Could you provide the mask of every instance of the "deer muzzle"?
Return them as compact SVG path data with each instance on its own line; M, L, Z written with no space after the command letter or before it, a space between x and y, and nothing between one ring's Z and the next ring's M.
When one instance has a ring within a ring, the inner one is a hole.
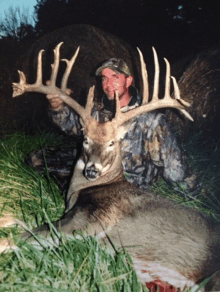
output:
M94 165L96 164L87 164L85 168L85 172L84 174L87 179L92 181L97 179L100 175L100 170Z

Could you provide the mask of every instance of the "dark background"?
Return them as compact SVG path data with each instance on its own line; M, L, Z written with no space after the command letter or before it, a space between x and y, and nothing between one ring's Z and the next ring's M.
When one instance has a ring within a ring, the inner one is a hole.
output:
M219 5L217 1L193 0L113 0L74 0L70 1L48 0L40 0L35 8L36 14L36 34L40 36L53 30L59 28L72 24L85 23L95 26L120 37L132 45L141 47L143 49L147 46L155 46L158 52L165 52L166 57L171 61L182 58L193 52L203 49L219 42L220 23L219 19L220 15Z
M220 25L219 14L220 16L220 5L216 1L194 0L167 0L165 1L153 0L43 0L38 0L35 7L34 24L29 22L26 17L21 18L17 25L9 27L10 21L13 22L13 17L8 23L0 22L0 29L2 37L0 42L0 133L4 134L16 130L20 130L24 126L24 121L27 116L28 125L33 125L35 112L44 111L46 115L46 108L42 109L42 104L37 102L35 98L29 99L22 96L15 100L11 98L12 94L11 83L18 80L17 73L17 69L20 69L20 63L27 50L38 40L47 34L55 30L74 24L89 24L101 29L106 32L118 36L134 47L140 47L144 55L145 59L152 58L152 54L151 47L154 46L161 57L166 57L171 63L174 74L178 79L182 76L185 64L190 60L198 53L206 49L213 47L219 47ZM40 125L39 119L36 123ZM46 97L39 97L42 99Z

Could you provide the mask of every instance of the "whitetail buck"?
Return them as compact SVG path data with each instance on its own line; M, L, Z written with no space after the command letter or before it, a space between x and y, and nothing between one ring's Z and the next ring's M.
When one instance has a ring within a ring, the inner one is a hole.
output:
M51 79L47 86L42 84L41 60L42 50L39 54L38 70L36 83L32 85L26 84L25 75L20 71L20 83L13 83L14 92L13 97L28 91L33 91L48 94L56 94L79 114L82 120L84 137L82 154L76 165L67 198L68 205L64 217L53 225L63 234L71 234L75 230L81 230L90 235L97 236L107 242L106 233L119 248L123 246L130 254L133 260L135 269L144 283L158 280L168 283L184 291L187 287L198 286L205 278L211 276L220 269L220 223L200 212L177 204L172 201L133 186L125 180L121 163L120 142L129 124L136 116L158 108L173 107L182 111L186 116L191 118L184 109L185 102L180 98L178 88L174 78L175 99L170 97L170 69L167 61L166 87L164 99L158 99L158 90L159 68L155 51L155 82L152 100L148 102L147 74L141 51L140 54L144 86L143 104L139 107L124 113L120 109L118 97L116 92L116 108L115 117L110 121L103 123L96 121L91 115L93 101L94 87L90 89L87 104L85 108L79 105L66 94L68 76L78 52L70 61L66 60L67 68L62 80L61 89L57 88L55 84L59 63L59 44L55 50L55 61L52 67ZM34 234L50 238L50 228L45 225L33 231ZM22 240L34 241L34 237L28 232L21 235ZM206 291L210 290L220 279L215 275L212 283ZM220 289L220 284L213 289Z

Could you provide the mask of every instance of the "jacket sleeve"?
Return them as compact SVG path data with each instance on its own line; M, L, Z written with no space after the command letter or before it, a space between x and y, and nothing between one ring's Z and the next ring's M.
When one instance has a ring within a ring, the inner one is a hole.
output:
M49 110L49 116L55 125L59 127L63 132L69 135L76 135L82 137L82 130L81 132L82 127L80 123L78 114L72 109L67 105L63 105L65 106L61 109L62 110L56 111Z
M165 180L172 182L183 181L186 176L187 170L188 168L186 156L185 154L178 144L177 140L171 131L165 120L162 115L159 117L158 124L152 132L152 136L149 142L149 149L151 157L155 165L160 166L162 163L163 168L162 175Z
M188 164L186 155L184 151L180 147L176 138L171 131L164 118L162 114L157 114L152 121L150 127L144 131L147 136L145 142L145 147L149 150L149 154L154 165L161 168L161 175L172 187L176 188L176 183L179 183L186 191L191 192L199 192L199 186L196 175L191 169Z
M168 182L172 184L176 182L181 182L185 180L188 174L188 167L185 154L179 146L175 137L172 133L162 114L156 112L152 112L137 117L130 127L126 135L121 144L122 156L122 162L126 179L130 182L147 189L153 182L155 182L159 174Z

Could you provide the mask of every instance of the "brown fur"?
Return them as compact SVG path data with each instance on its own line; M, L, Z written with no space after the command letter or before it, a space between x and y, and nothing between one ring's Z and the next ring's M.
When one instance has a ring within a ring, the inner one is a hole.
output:
M121 163L120 146L120 137L127 130L122 126L117 128L114 119L105 130L110 134L103 134L115 142L112 150L109 170L105 174L100 173L96 180L89 181L83 174L83 168L87 169L87 163L83 158L86 152L91 165L95 165L98 159L100 164L104 149L100 148L100 138L92 140L89 130L85 132L89 145L84 145L80 160L83 165L77 164L72 178L67 200L67 209L64 218L54 224L63 234L70 234L75 230L81 230L90 235L102 237L107 233L118 247L126 247L134 262L134 266L142 281L151 281L159 279L181 289L193 286L220 269L220 223L202 213L184 206L180 206L171 201L133 186L124 179ZM43 226L34 232L47 237L50 233L47 226ZM22 235L23 239L29 238L29 234ZM97 148L101 153L93 154ZM96 126L102 128L103 123ZM117 130L120 134L117 138ZM104 242L108 243L105 237ZM84 129L88 129L86 124Z
M116 137L116 129L110 125L112 124L111 122L101 123L100 123L94 119L89 119L89 120L84 127L83 133L84 131L84 136L87 136L87 133L89 133L89 137L96 143L105 143Z
M83 174L83 167L86 168L86 163L82 160L88 146L84 146L81 158L82 167L77 163L72 179L68 197L69 201L66 212L63 218L53 225L63 234L70 235L75 230L81 230L92 236L102 237L105 243L110 243L105 237L106 233L119 248L126 248L133 260L135 269L143 282L150 282L156 279L166 282L183 290L188 287L198 284L207 277L220 270L220 223L198 211L176 204L172 201L138 188L125 181L122 170L120 151L120 137L109 137L114 138L113 159L111 158L109 171L100 174L95 181L88 180ZM49 226L45 225L32 232L43 237L50 237ZM28 233L21 234L21 239L32 241L36 240ZM92 151L100 146L98 142L92 141L88 149ZM88 154L91 163L96 163L97 155ZM114 122L108 124L109 131L115 132L110 127L116 128ZM220 279L216 276L213 285ZM122 135L125 130L117 129ZM87 136L91 140L90 133L86 132ZM103 153L99 153L100 158Z
M54 224L63 234L70 234L75 230L82 230L90 235L96 236L106 232L116 246L126 248L135 262L142 261L142 264L136 265L136 269L139 275L142 273L142 277L146 277L144 271L149 269L148 265L159 264L161 269L170 270L179 274L194 283L198 283L215 272L220 268L220 224L213 219L195 210L176 204L169 200L155 194L139 189L123 180L116 183L102 186L94 186L81 191L75 204L71 210L64 215L63 219ZM45 236L49 236L49 230L47 226L43 226L42 228L35 230L35 233ZM164 279L164 271L157 271L157 266L152 273L160 279ZM23 240L31 236L27 233L21 236ZM177 283L177 280L170 277L170 284ZM108 239L104 238L105 243L108 243Z

